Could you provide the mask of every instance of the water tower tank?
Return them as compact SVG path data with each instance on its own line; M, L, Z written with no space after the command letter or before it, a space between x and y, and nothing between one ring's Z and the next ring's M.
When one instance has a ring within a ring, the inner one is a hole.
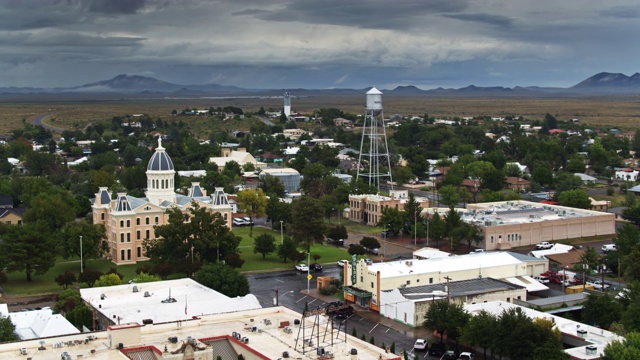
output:
M378 113L382 111L382 93L374 85L366 94L366 109L375 111L373 113Z

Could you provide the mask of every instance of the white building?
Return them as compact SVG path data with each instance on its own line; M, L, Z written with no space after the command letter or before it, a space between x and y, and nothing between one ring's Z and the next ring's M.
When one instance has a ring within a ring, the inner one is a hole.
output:
M527 291L538 291L548 289L531 277L548 270L548 260L535 258L520 254L508 252L484 252L464 255L434 258L423 260L406 260L378 263L367 265L363 260L357 262L353 261L344 267L344 296L346 300L377 311L385 304L381 302L381 292L400 288L436 284L442 284L452 280L457 281L489 277L503 280L527 287Z
M492 278L484 277L459 281L452 281L447 284L435 284L419 286L398 288L381 292L381 300L380 315L410 326L421 326L424 322L426 313L433 302L448 299L453 303L466 304L472 304L498 300L511 302L515 299L520 300L525 300L527 295L526 287Z
M22 340L28 340L56 336L76 334L81 332L62 315L58 314L53 314L53 310L48 307L38 310L34 310L15 312L9 312L6 304L0 304L0 316L9 318L14 325L16 335Z
M261 308L257 298L251 294L241 297L232 298L204 286L189 278L172 280L135 284L127 284L115 286L80 289L81 298L98 314L97 329L104 329L108 326L130 323L164 323L189 319L195 316L228 313Z

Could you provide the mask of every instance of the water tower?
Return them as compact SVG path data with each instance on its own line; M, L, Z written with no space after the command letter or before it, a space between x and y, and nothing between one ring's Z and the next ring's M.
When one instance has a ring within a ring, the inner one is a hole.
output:
M291 99L290 94L289 92L285 92L283 97L284 101L284 113L288 118L291 114Z
M392 190L392 178L390 170L390 158L382 108L382 93L375 86L366 93L366 103L362 137L361 142L359 158L359 165L357 173L358 177L362 176L369 185L376 187L379 192L380 189L381 179L388 178ZM364 171L359 168L364 166Z

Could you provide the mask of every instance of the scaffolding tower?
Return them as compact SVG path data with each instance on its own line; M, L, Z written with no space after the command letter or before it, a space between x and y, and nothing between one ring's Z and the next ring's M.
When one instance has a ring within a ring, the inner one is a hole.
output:
M382 179L388 178L391 189L393 189L391 171L390 158L382 108L382 93L374 85L366 94L366 100L365 113L357 173L357 180L361 177L366 178L369 185L375 187L379 192Z

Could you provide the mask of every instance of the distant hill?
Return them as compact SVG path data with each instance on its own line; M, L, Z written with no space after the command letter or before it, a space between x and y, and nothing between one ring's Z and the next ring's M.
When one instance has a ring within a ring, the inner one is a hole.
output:
M288 90L293 96L314 96L360 94L369 90L365 89L245 89L237 87L214 84L182 85L139 75L130 75L122 74L110 79L72 87L47 88L17 87L0 87L0 95L8 97L15 95L51 95L73 97L84 93L86 97L94 97L101 94L108 97L123 95L142 98L174 96L196 97L215 96L273 96L278 97ZM387 95L407 96L412 95L417 96L504 97L525 96L529 97L574 96L600 94L604 95L611 94L640 94L640 72L629 76L619 73L612 73L602 72L586 79L569 88L533 87L525 87L517 86L512 88L499 86L485 87L471 85L457 89L451 88L440 88L428 90L423 90L413 85L399 86L393 89L380 89Z
M627 76L621 73L615 73L601 72L571 87L571 89L601 89L605 88L616 89L629 89L640 90L640 74L637 72L631 76Z

